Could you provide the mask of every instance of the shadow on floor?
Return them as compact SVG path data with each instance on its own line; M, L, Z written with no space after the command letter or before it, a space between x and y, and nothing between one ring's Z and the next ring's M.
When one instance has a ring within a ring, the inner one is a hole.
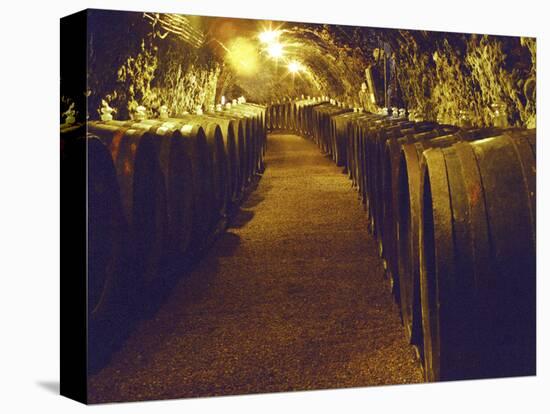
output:
M240 243L240 238L237 234L229 232L225 232L227 233L222 234L216 242L215 247L216 255L219 257L231 257L234 253L238 247Z
M254 216L254 212L252 211L247 210L239 209L237 213L230 221L228 225L228 228L240 228L244 227L247 223L251 221Z
M251 182L242 198L240 205L234 207L230 214L226 229L213 236L208 246L195 257L191 259L173 263L162 271L164 283L157 291L152 290L132 307L126 316L117 321L109 320L91 330L91 336L89 360L89 375L96 374L109 364L113 354L121 349L135 328L136 324L146 323L155 318L159 309L169 301L175 290L183 289L186 304L191 304L202 299L207 294L211 281L218 275L218 258L231 257L240 244L240 237L228 230L245 226L254 216L254 212L240 207L246 205L249 209L262 202L264 198L254 194L262 177L258 175ZM152 341L150 347L160 346L162 342Z

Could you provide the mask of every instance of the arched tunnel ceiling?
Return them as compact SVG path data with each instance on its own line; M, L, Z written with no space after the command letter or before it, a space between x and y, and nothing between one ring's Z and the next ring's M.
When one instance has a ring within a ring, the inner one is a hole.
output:
M220 56L226 66L226 70L233 72L234 82L240 86L249 98L262 102L268 102L302 95L328 95L342 99L353 91L357 91L363 79L362 74L368 61L365 55L354 50L344 43L337 43L331 32L331 26L299 23L216 18L208 22L208 37L221 51ZM259 36L265 30L278 31L278 43L282 46L283 54L279 59L270 58L266 50L267 46L260 41ZM250 53L254 54L255 59L251 64L252 68L241 68L232 58L243 46L249 48ZM300 71L293 75L286 68L292 61L300 65ZM338 28L344 33L344 29Z
M536 39L436 32L367 28L348 26L130 12L91 11L89 25L88 118L97 117L102 99L117 108L119 118L131 117L137 105L144 105L153 112L161 105L166 105L173 114L209 107L220 101L221 96L231 99L244 95L248 100L265 103L302 95L329 96L353 106L360 104L359 91L368 71L378 105L405 107L420 114L423 118L455 123L463 116L468 116L474 125L488 125L491 121L491 105L503 103L512 125L523 126L533 125L535 119ZM270 56L258 35L267 29L278 30L283 55L276 59ZM290 74L288 66L293 61L301 70ZM71 97L64 97L65 105Z

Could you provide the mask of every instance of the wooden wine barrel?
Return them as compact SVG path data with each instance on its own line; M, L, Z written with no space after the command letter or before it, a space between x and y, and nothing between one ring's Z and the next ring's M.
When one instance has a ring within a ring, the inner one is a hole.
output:
M303 101L297 108L297 116L298 120L297 127L297 131L301 136L308 137L310 132L307 126L307 114L312 105L317 103L312 101L307 102Z
M284 108L282 103L278 102L275 107L274 128L278 130L282 129L282 124L283 114Z
M224 119L223 124L223 129L227 129L227 133L224 133L228 165L230 177L230 197L233 204L238 201L244 189L244 181L241 175L241 162L241 154L244 150L245 140L245 121L240 117L229 114L221 111L209 113L206 115L216 118Z
M286 129L287 122L288 102L284 101L280 104L279 118L279 122L278 125L279 129L284 130Z
M375 114L366 114L364 117L358 118L355 128L355 132L353 136L353 155L350 162L354 165L351 172L352 177L355 176L355 182L361 197L369 222L369 231L375 235L374 216L373 206L376 193L373 189L374 187L375 173L373 165L375 160L373 153L373 146L372 142L380 132L387 128L397 125L399 121L386 116Z
M197 215L194 207L199 207L197 188L199 184L195 183L195 174L198 168L197 163L196 149L197 137L203 133L202 128L195 124L184 124L176 122L150 120L141 122L140 125L150 123L149 131L157 138L156 142L158 147L159 159L166 185L168 225L166 251L170 257L177 261L185 259L192 247L200 245L203 237L193 238L193 224Z
M168 220L166 232L167 237L164 249L167 255L167 261L181 261L199 253L211 231L213 211L213 188L212 177L210 173L211 167L210 151L204 131L201 127L192 121L172 118L163 120L152 119L140 121L113 121L97 123L97 125L105 124L113 126L134 128L146 131L154 137L160 164L164 179L167 196L167 215Z
M410 128L413 124L405 121L389 118L382 118L382 119L367 123L364 127L362 135L365 167L363 173L366 177L366 186L365 190L369 201L369 208L370 218L373 224L372 231L379 241L380 253L382 253L382 248L380 236L382 231L381 210L381 204L379 201L379 197L382 191L380 178L381 174L380 167L381 169L381 147L389 137L403 129Z
M123 217L116 173L109 149L96 137L86 133L86 126L75 127L63 128L61 132L61 183L64 194L70 201L64 201L61 206L61 214L74 214L73 206L86 222L87 233L86 266L87 276L83 282L84 287L87 291L87 315L89 339L88 346L92 353L87 365L92 371L100 360L110 353L124 328L129 305L127 296L130 271L127 252L128 230ZM86 177L86 182L82 181Z
M365 156L362 145L363 144L362 135L362 125L372 119L373 115L368 113L360 113L362 114L351 121L348 133L349 137L347 141L346 160L348 175L352 181L352 185L359 191L362 200L364 201L366 197L363 180L364 156Z
M352 181L352 185L356 188L368 217L370 217L368 196L367 191L367 183L368 177L366 172L367 170L367 157L365 145L366 141L366 136L365 131L367 126L373 121L373 114L366 114L363 116L356 119L353 123L351 134L351 138L348 160L349 165L348 169L348 173Z
M271 131L273 128L272 129L273 110L273 103L272 103L268 105L266 111L266 126L267 130Z
M277 121L278 103L274 102L270 102L272 103L268 106L268 115L267 124L269 131L273 131L277 129Z
M317 116L317 109L322 106L329 104L325 101L321 102L315 104L306 106L304 109L304 116L305 126L304 130L306 131L306 135L310 138L315 142L317 142L317 124L316 120Z
M292 132L296 132L297 122L297 118L296 120L297 112L297 104L298 100L294 100L289 103L288 124L288 130Z
M359 192L362 196L365 195L362 191L362 186L359 182L359 178L361 174L362 165L361 164L364 154L361 147L362 143L361 135L362 131L361 124L369 119L363 116L352 121L350 129L350 140L348 140L347 157L348 175L352 182L353 187L357 188Z
M318 106L315 110L317 116L316 141L323 152L331 156L333 155L333 143L331 139L331 117L348 112L352 110L342 108L329 104Z
M220 159L221 148L216 147L217 159L212 161L219 163L221 158L221 164L218 169L218 174L214 173L214 177L218 177L221 184L219 184L221 193L218 197L222 197L220 216L226 215L228 207L235 202L240 196L244 185L241 179L241 170L240 147L244 146L244 128L242 119L219 110L218 112L210 112L200 116L195 122L201 122L200 119L206 119L220 126L223 143L223 153ZM218 142L216 137L214 142Z
M309 101L304 100L300 100L294 103L294 126L293 131L298 134L302 136L303 126L303 108Z
M341 108L337 107L331 105L322 109L319 113L319 131L320 147L323 152L331 157L333 156L333 144L331 140L332 135L331 132L331 117L344 112Z
M279 121L280 105L279 103L275 103L272 107L272 116L271 127L274 131L275 130L279 129Z
M206 143L207 147L202 149L204 153L208 154L208 158L203 160L203 172L211 184L207 186L207 193L203 195L209 204L203 214L207 213L210 218L210 232L218 225L219 220L227 214L227 209L229 202L228 180L227 171L227 156L225 148L223 132L217 119L202 115L190 115L185 114L174 116L173 121L194 124L201 126L206 137Z
M229 112L242 117L248 118L251 125L250 136L247 153L249 162L248 173L248 179L251 180L253 176L263 171L263 155L265 151L266 131L263 119L263 114L266 109L262 106L245 103L233 106L228 110Z
M242 121L239 119L220 112L215 113L208 113L204 115L208 117L219 125L221 129L224 149L223 153L225 158L220 169L221 178L224 182L221 188L224 193L223 195L224 201L222 214L227 216L227 209L240 194L239 182L240 178L239 173L239 139L244 140Z
M237 125L233 129L233 134L235 137L235 153L233 156L231 148L227 156L235 159L235 169L234 174L237 180L234 183L233 197L235 200L240 197L249 181L252 168L251 153L250 155L251 146L251 142L255 133L255 129L250 117L230 110L225 109L221 111L209 114L213 119L218 118L231 120Z
M368 113L362 113L361 116L352 120L350 127L349 135L351 138L348 142L349 147L347 151L348 155L348 174L351 179L354 186L358 189L360 197L364 207L368 210L368 202L366 188L366 163L365 142L363 132L363 125L367 124L380 117L381 116Z
M392 276L388 271L386 256L384 248L384 225L383 204L384 184L382 178L383 174L382 167L382 149L387 141L393 137L398 136L402 136L403 132L410 133L415 133L415 124L408 122L400 122L399 120L387 119L387 124L375 130L375 133L370 136L370 140L366 140L367 147L366 152L368 159L368 165L369 169L366 173L370 178L370 192L369 196L373 222L374 235L376 236L378 244L380 257L384 258L384 264L387 276Z
M280 102L278 106L278 107L277 128L280 130L284 129L285 110L285 106L284 102Z
M123 311L117 305L123 293L127 276L124 268L127 263L125 245L128 235L128 229L123 220L119 188L115 168L109 151L106 147L96 136L88 135L86 139L88 159L88 302L90 319L94 320L112 317L114 313Z
M267 107L264 105L253 103L248 102L240 104L240 106L249 110L257 113L258 121L259 121L260 135L262 139L263 143L263 148L265 152L266 139L267 135L267 128L266 119Z
M288 107L288 102L284 101L281 103L280 112L280 117L279 128L283 130L285 130L287 125Z
M459 132L451 135L441 136L428 140L419 140L409 143L404 143L401 148L396 188L396 209L394 213L396 240L396 255L400 305L403 322L408 336L413 344L422 347L422 335L421 331L419 274L420 270L419 257L419 242L420 162L423 151L431 147L445 147L451 145L460 140L470 141L496 135L498 130L486 128Z
M239 155L242 162L241 169L241 173L243 181L243 188L246 188L251 181L256 171L255 166L255 153L258 143L258 124L256 116L247 111L239 110L233 107L222 112L228 115L238 117L242 120L244 127L244 142Z
M313 108L325 102L316 102L312 103L306 104L301 108L301 130L304 135L311 137L312 133L311 118Z
M394 206L396 209L396 186L397 176L399 169L398 165L401 145L405 144L429 139L446 133L435 130L417 133L414 128L409 128L397 133L385 142L386 149L382 161L382 170L380 187L383 190L376 202L381 204L381 215L380 219L381 229L380 238L383 245L383 255L387 265L386 272L392 283L393 292L396 297L396 301L400 302L400 294L398 270L397 257L398 254L396 244L397 244L396 225L394 214Z
M267 131L265 119L266 107L262 105L251 103L242 103L236 108L238 109L243 108L256 114L258 130L257 131L257 138L258 140L256 152L256 170L260 173L264 171L264 159L265 153L267 146Z
M298 105L299 101L297 100L290 102L288 129L288 130L292 132L296 132L297 130L297 121L298 123L297 116Z
M328 103L325 103L320 105L313 107L311 114L311 118L312 136L314 142L319 146L321 145L322 126L321 123L321 113L327 109L327 108L333 106Z
M295 130L298 134L308 136L309 132L306 127L306 108L316 103L311 100L302 100L295 103Z
M311 117L313 108L326 102L317 102L313 102L305 103L300 109L300 115L301 129L300 130L302 134L310 138L312 134Z
M88 276L87 280L89 319L91 323L95 321L111 317L117 312L123 312L122 308L114 306L120 301L124 280L124 249L127 232L122 215L122 209L115 168L109 150L97 137L87 134L84 125L61 128L60 132L62 151L61 155L62 179L70 182L71 177L76 174L75 170L81 167L83 153L86 158L88 179L87 186L87 197L88 259L87 266Z
M527 136L521 133L510 134L469 142L461 142L447 148L432 148L424 152L422 158L420 212L420 284L424 349L424 365L427 380L432 381L463 378L482 378L525 375L534 375L536 368L536 308L535 281L536 275L535 256L535 183L536 165L534 147Z
M350 139L348 142L347 157L348 175L352 182L352 184L359 192L362 198L366 195L364 191L363 185L359 182L362 170L364 166L363 161L365 155L362 149L362 142L363 144L362 135L363 131L362 124L368 121L368 117L363 116L356 119L352 122L350 129Z
M295 101L289 101L288 104L287 109L287 113L286 128L289 132L294 130L295 120Z
M380 182L379 187L383 190L376 201L381 207L382 214L380 218L381 230L380 236L383 246L383 256L387 263L387 273L393 283L393 289L399 304L400 288L398 270L397 227L397 220L396 213L398 209L397 191L400 163L401 145L433 139L439 136L445 136L457 132L458 127L425 123L418 123L409 128L394 132L394 135L385 141L385 150L382 154Z
M349 147L348 141L352 138L349 135L349 126L351 121L362 116L362 114L355 112L347 112L331 117L331 135L333 158L337 166L343 166L347 169L347 160L348 158L347 151Z
M260 139L260 143L258 151L258 172L262 174L265 170L265 156L267 149L267 142L268 144L267 135L267 129L266 125L265 116L267 108L263 105L255 104L248 103L243 105L249 105L256 108L257 111L259 111L260 133L259 135Z
M350 172L352 181L358 190L366 208L369 220L371 220L371 214L369 194L369 182L372 178L368 172L369 167L367 149L367 143L371 136L376 132L376 128L380 127L383 119L379 116L375 116L369 114L370 116L360 117L356 122L351 150L352 154L349 161L351 165Z
M128 288L127 297L131 307L141 309L143 296L139 293L155 284L161 276L162 263L165 258L163 248L166 242L167 219L165 181L159 161L158 149L154 135L143 129L92 122L88 124L88 130L97 136L105 146L109 148L116 170L122 205L123 218L128 230L127 246L130 256L132 283Z

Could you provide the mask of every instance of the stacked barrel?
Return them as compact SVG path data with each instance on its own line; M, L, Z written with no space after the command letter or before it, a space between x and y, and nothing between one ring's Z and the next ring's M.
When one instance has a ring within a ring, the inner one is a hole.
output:
M375 237L400 310L408 339L418 349L427 381L531 375L536 372L536 291L536 157L535 130L480 128L463 129L433 122L413 122L403 117L360 112L321 100L301 100L273 104L267 108L269 128L295 132L311 139L347 173L358 192L369 220L369 230Z
M224 230L228 218L237 207L254 179L263 169L263 160L266 144L266 107L242 102L219 111L197 115L182 114L173 118L136 121L100 121L61 129L62 158L65 165L87 150L88 192L88 298L90 337L98 346L108 349L111 345L109 337L137 316L149 313L178 278L185 274L189 265L205 252L215 236Z

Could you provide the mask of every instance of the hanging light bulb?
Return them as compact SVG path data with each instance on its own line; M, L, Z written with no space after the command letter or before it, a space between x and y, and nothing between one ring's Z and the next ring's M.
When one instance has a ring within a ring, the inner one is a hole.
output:
M267 51L270 57L277 59L283 56L284 52L283 51L283 46L280 42L274 42L268 45Z
M289 61L288 68L289 72L293 74L297 73L302 70L302 66L298 61L294 60L290 62Z
M269 29L264 31L259 34L259 38L262 43L269 44L276 41L279 37L280 35L280 31L278 30L271 30Z

